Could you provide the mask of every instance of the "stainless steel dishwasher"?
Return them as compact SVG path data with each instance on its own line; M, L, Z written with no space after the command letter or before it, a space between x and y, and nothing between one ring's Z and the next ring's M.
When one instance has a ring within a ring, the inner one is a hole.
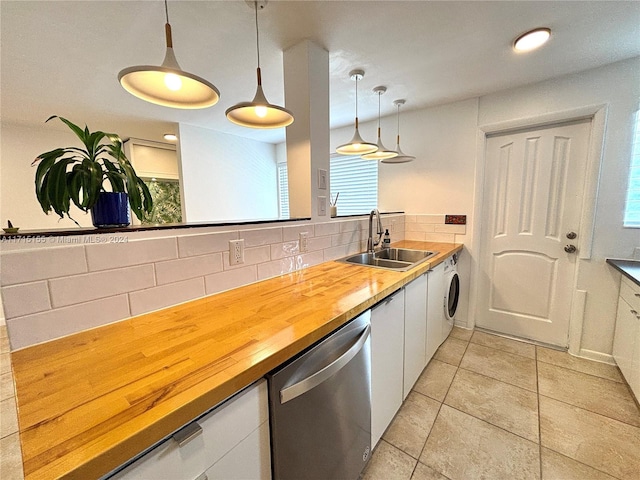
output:
M370 311L367 311L318 343L284 366L268 375L272 448L272 465L275 480L357 480L369 458L371 436L370 355Z

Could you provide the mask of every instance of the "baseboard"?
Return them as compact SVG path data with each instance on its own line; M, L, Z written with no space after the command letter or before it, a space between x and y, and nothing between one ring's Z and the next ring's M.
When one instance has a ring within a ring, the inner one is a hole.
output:
M584 358L590 360L598 362L613 365L617 365L612 355L590 350L584 349L580 349L576 357Z

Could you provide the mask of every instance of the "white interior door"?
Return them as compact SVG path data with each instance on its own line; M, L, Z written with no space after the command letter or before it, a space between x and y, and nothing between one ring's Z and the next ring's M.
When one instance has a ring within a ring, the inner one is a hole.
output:
M482 230L478 300L477 325L492 330L565 347L568 343L568 332L577 252L565 251L567 245L577 246L585 179L590 128L589 120L487 137Z

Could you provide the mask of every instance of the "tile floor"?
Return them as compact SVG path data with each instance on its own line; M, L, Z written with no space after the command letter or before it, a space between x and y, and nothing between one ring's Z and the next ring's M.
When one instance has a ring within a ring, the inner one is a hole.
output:
M379 443L363 476L363 480L530 479L556 480L619 479L640 479L640 412L616 367L573 357L566 353L484 333L455 328L436 353Z

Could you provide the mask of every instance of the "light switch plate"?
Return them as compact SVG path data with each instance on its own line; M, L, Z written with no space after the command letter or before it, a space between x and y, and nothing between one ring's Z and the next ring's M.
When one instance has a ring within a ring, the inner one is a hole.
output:
M318 196L317 198L317 202L318 216L326 216L327 212L326 205L326 196Z
M318 168L318 188L321 190L326 190L327 188L327 170Z

